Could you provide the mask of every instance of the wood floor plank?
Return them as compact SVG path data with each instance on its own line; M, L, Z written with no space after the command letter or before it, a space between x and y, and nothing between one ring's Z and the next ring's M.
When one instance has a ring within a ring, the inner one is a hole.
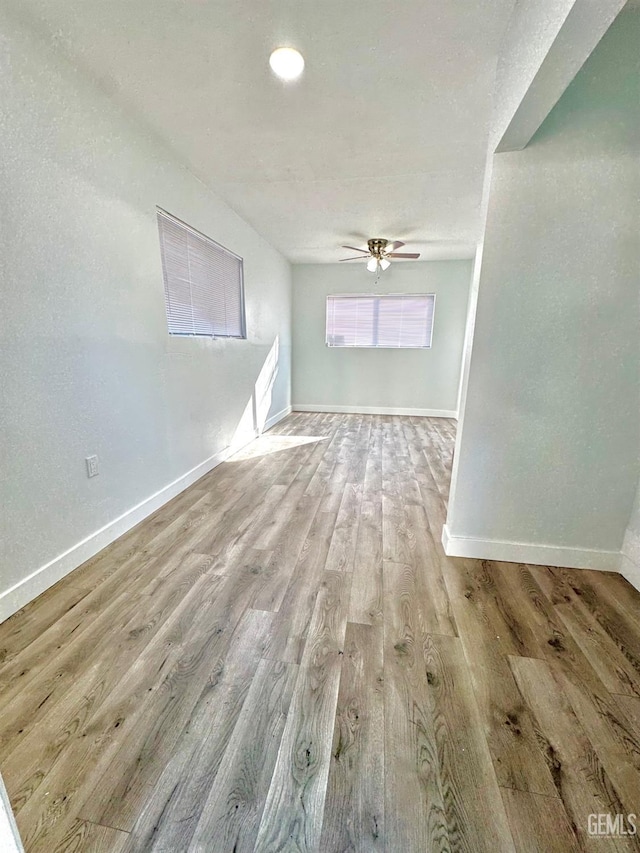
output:
M631 724L636 735L640 736L640 699L636 697L620 696L615 696L616 701L623 710Z
M355 445L351 454L347 479L350 484L364 486L365 479L369 454L369 446L372 426L371 419L360 415L356 436Z
M335 441L331 448L331 456L333 463L328 481L324 485L320 511L337 514L340 508L349 473L349 431L345 423L337 430Z
M592 571L582 571L579 576L578 582L573 584L574 592L584 610L589 612L594 620L626 659L628 672L630 667L635 671L636 677L640 676L640 611L619 606L617 599L611 592L603 592L602 582L598 585L594 583ZM632 687L637 696L637 683ZM567 570L554 570L562 572Z
M294 849L318 853L323 815L344 643L351 577L345 572L326 572L318 596L275 768L258 833L255 852L272 853Z
M289 486L279 485L271 487L273 494L273 499L270 503L268 510L258 525L260 532L252 544L257 550L272 550L282 533L289 523L291 514L298 504L304 493L306 484L293 481Z
M371 429L369 436L369 443L363 482L363 499L368 500L379 501L381 497L382 483L382 428L381 421L379 416L372 416Z
M479 641L464 634L462 641L485 736L488 743L498 784L502 787L554 797L557 793L551 773L537 739L535 721L525 700L519 690L503 649L498 642L485 639Z
M478 561L461 558L449 558L441 565L460 637L467 637L468 642L497 642L502 649L502 653L535 657L541 655L540 642L536 631L530 622L521 618L520 603L504 585L499 585L500 578L495 564L489 561Z
M396 448L388 444L396 440L388 422L385 426L382 460L382 490L381 494L383 525L383 559L390 562L411 563L412 533L405 509L409 501L407 495L407 483L414 480L402 466L409 462L408 451L405 457L395 455Z
M383 486L382 505L383 559L388 562L405 563L411 563L411 536L402 498L390 491L387 486Z
M331 421L323 426L326 434L322 443L323 455L312 476L307 485L305 495L318 495L322 496L331 480L332 474L336 464L335 457L335 450L339 445L342 434L339 423L334 420L334 416L330 415Z
M405 512L406 498L405 492L407 465L409 461L408 452L404 458L396 453L395 442L397 438L394 432L391 418L385 417L382 426L382 490L381 495L382 505L383 559L390 562L407 563L411 561L411 536Z
M616 710L620 709L621 714L611 715L607 721L611 723L613 718L618 724L615 728L617 753L621 745L625 763L630 761L638 773L640 770L640 698L621 695L617 695L613 697L616 706Z
M385 772L385 848L389 852L397 850L406 853L422 853L427 850L449 850L447 819L440 782L436 741L430 706L430 700L414 578L402 565L384 562L384 686Z
M225 632L222 622L211 619L211 625L204 627L200 643L193 643L187 655L180 658L167 674L158 690L148 700L147 714L151 722L144 729L132 725L105 769L95 790L79 808L80 817L129 831L133 828L140 811L190 720L203 713L215 699L216 689L224 668L233 665L241 670L238 681L252 677L257 661L246 654L248 648L258 648L266 644L271 622L271 614L253 611L243 623L234 616L221 613L222 620L229 620L229 631ZM237 659L227 649L236 635L235 625L240 634L239 645L243 652Z
M583 687L579 687L560 670L554 669L554 676L560 689L566 697L572 710L590 741L594 751L613 785L628 814L635 809L640 788L640 732L634 731L634 726L627 715L617 707L614 697L607 697L606 705L598 698L586 693Z
M304 495L311 496L310 490L312 482L317 482L316 475L326 456L330 446L330 441L333 434L328 434L324 436L319 436L314 440L312 451L305 459L298 470L295 477L296 481L305 483L305 488ZM322 489L318 489L316 493L322 495Z
M248 495L237 504L218 514L202 531L202 535L193 542L193 548L199 552L214 555L218 555L242 538L244 545L250 545L260 550L270 550L269 543L279 531L279 525L286 522L286 512L274 519L274 514L282 502L289 489L285 484L272 485L261 494L259 505L255 501L255 496ZM254 527L248 524L249 515L256 523Z
M52 853L123 853L128 842L128 834L119 830L78 820L71 827L67 834L56 848L52 848Z
M500 583L497 567L491 564L445 557L445 573L447 584L475 691L476 698L498 781L501 786L549 796L557 794L544 753L538 743L534 719L527 704L519 690L508 662L508 655L526 652L538 654L538 644L533 633L518 628L518 618L511 613L512 605L502 604L523 596L523 592L510 594ZM516 566L509 566L508 570L515 571Z
M252 608L276 611L280 608L320 503L320 497L303 495L295 507L290 510L288 521L276 541L263 578L252 601Z
M0 625L0 665L6 664L14 658L64 615L76 607L91 591L90 584L73 584L64 579L39 596L37 608L34 601Z
M301 661L326 561L335 524L335 514L322 512L317 512L301 551L293 574L281 605L275 618L272 639L265 655L269 658L296 663Z
M405 506L405 512L411 535L410 545L411 563L415 571L417 586L425 632L453 636L459 636L454 614L442 571L442 547L434 541L428 522L424 507L416 505Z
M241 713L267 641L273 614L247 610L235 633L225 661L219 661L215 680L206 686L206 702L197 702L170 755L144 803L131 830L128 853L141 850L182 851L188 847Z
M640 591L631 585L629 581L620 574L613 572L590 572L589 583L596 596L603 599L615 610L622 607L626 615L632 619L636 625L640 622Z
M447 509L445 501L439 490L429 465L422 440L419 436L415 423L416 419L407 419L405 426L405 433L407 437L407 446L413 474L420 492L421 504L425 509L431 531L434 538L439 541L442 529L445 522Z
M362 485L347 482L342 496L329 552L327 556L326 571L341 571L352 572L354 565L363 491Z
M384 748L383 639L382 624L374 626L351 623L347 626L329 774L320 849L324 853L343 853L346 849L358 853L372 853L384 850Z
M549 663L559 690L565 696L600 762L616 790L618 798L628 806L636 800L635 790L640 789L640 743L628 720L604 685L601 677L565 625L558 611L567 606L567 600L581 607L571 588L580 583L581 571L570 573L571 583L554 586L542 595L542 589L529 567L504 564L499 571L521 603L522 618L537 626L541 639L540 656ZM547 594L550 590L558 603L554 608ZM554 568L549 574L559 574Z
M578 853L582 849L561 801L557 799L505 788L502 794L515 844L516 850L531 853Z
M511 656L510 663L519 687L537 721L537 728L558 793L582 849L587 850L602 850L602 840L588 835L589 815L595 813L627 813L617 791L566 697L554 677L551 665L544 661ZM612 849L631 850L637 845L617 838Z
M353 575L349 613L349 621L372 625L382 623L383 613L382 548L382 508L380 500L362 500L353 565Z
M538 638L538 650L535 656L556 664L572 681L594 695L603 698L608 695L599 676L574 638L558 612L565 602L554 605L543 591L536 578L528 566L517 564L496 564L496 574L505 596L511 594L518 602L520 620L532 626Z
M423 647L430 707L438 760L440 785L450 845L455 849L470 849L489 851L515 851L513 840L498 787L488 746L482 727L471 680L466 664L461 642L458 638L439 635L429 635Z
M439 447L439 439L434 429L434 421L437 419L420 419L416 425L416 429L423 443L425 450L425 457L439 492L446 504L449 494L450 476L450 472L443 463Z
M234 851L238 853L253 851L259 824L277 756L297 673L297 665L264 660L259 663L248 694L210 791L202 810L188 849L204 853L217 849Z
M591 612L583 606L581 600L554 607L556 612L609 692L640 696L640 666L637 671L632 662L618 646L613 638L601 625Z

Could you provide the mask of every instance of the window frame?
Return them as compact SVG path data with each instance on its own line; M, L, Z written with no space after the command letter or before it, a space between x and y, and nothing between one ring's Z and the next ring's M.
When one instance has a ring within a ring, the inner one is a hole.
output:
M247 340L244 270L244 258L220 243L177 217L158 205L156 205L156 226L158 227L165 306L168 333L171 337L186 338L199 338L213 340ZM160 223L160 217L167 219L228 255L239 262L240 310L240 317L241 335L208 334L201 332L187 332L171 331L167 299L167 291L164 249L162 234L159 227Z
M325 347L332 349L348 349L397 350L430 350L433 346L433 334L435 322L436 298L436 293L389 292L384 294L378 293L353 293L327 294L325 298ZM372 344L337 344L329 342L329 300L334 299L366 299L370 298L375 299L393 298L396 297L431 297L433 301L432 319L428 346L396 346Z

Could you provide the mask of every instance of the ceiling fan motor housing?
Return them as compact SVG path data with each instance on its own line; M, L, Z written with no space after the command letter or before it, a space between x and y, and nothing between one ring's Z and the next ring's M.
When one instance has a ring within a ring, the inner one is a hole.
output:
M368 239L368 247L371 254L375 257L379 259L381 258L385 250L388 243L388 239L378 238Z

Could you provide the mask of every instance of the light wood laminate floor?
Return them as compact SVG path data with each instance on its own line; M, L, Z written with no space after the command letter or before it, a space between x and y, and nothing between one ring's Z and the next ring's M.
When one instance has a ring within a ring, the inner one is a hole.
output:
M455 423L445 419L295 413L239 455L220 466L0 627L0 766L28 853L148 851L222 853L293 851L419 853L427 851L623 851L640 849L635 837L591 838L589 814L640 812L640 595L616 574L446 558L440 543L450 476Z

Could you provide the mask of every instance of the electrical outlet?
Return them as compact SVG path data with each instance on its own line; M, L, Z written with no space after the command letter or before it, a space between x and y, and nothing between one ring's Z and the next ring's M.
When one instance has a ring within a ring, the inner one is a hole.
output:
M87 456L86 459L87 474L89 478L97 476L99 473L99 463L97 455Z

